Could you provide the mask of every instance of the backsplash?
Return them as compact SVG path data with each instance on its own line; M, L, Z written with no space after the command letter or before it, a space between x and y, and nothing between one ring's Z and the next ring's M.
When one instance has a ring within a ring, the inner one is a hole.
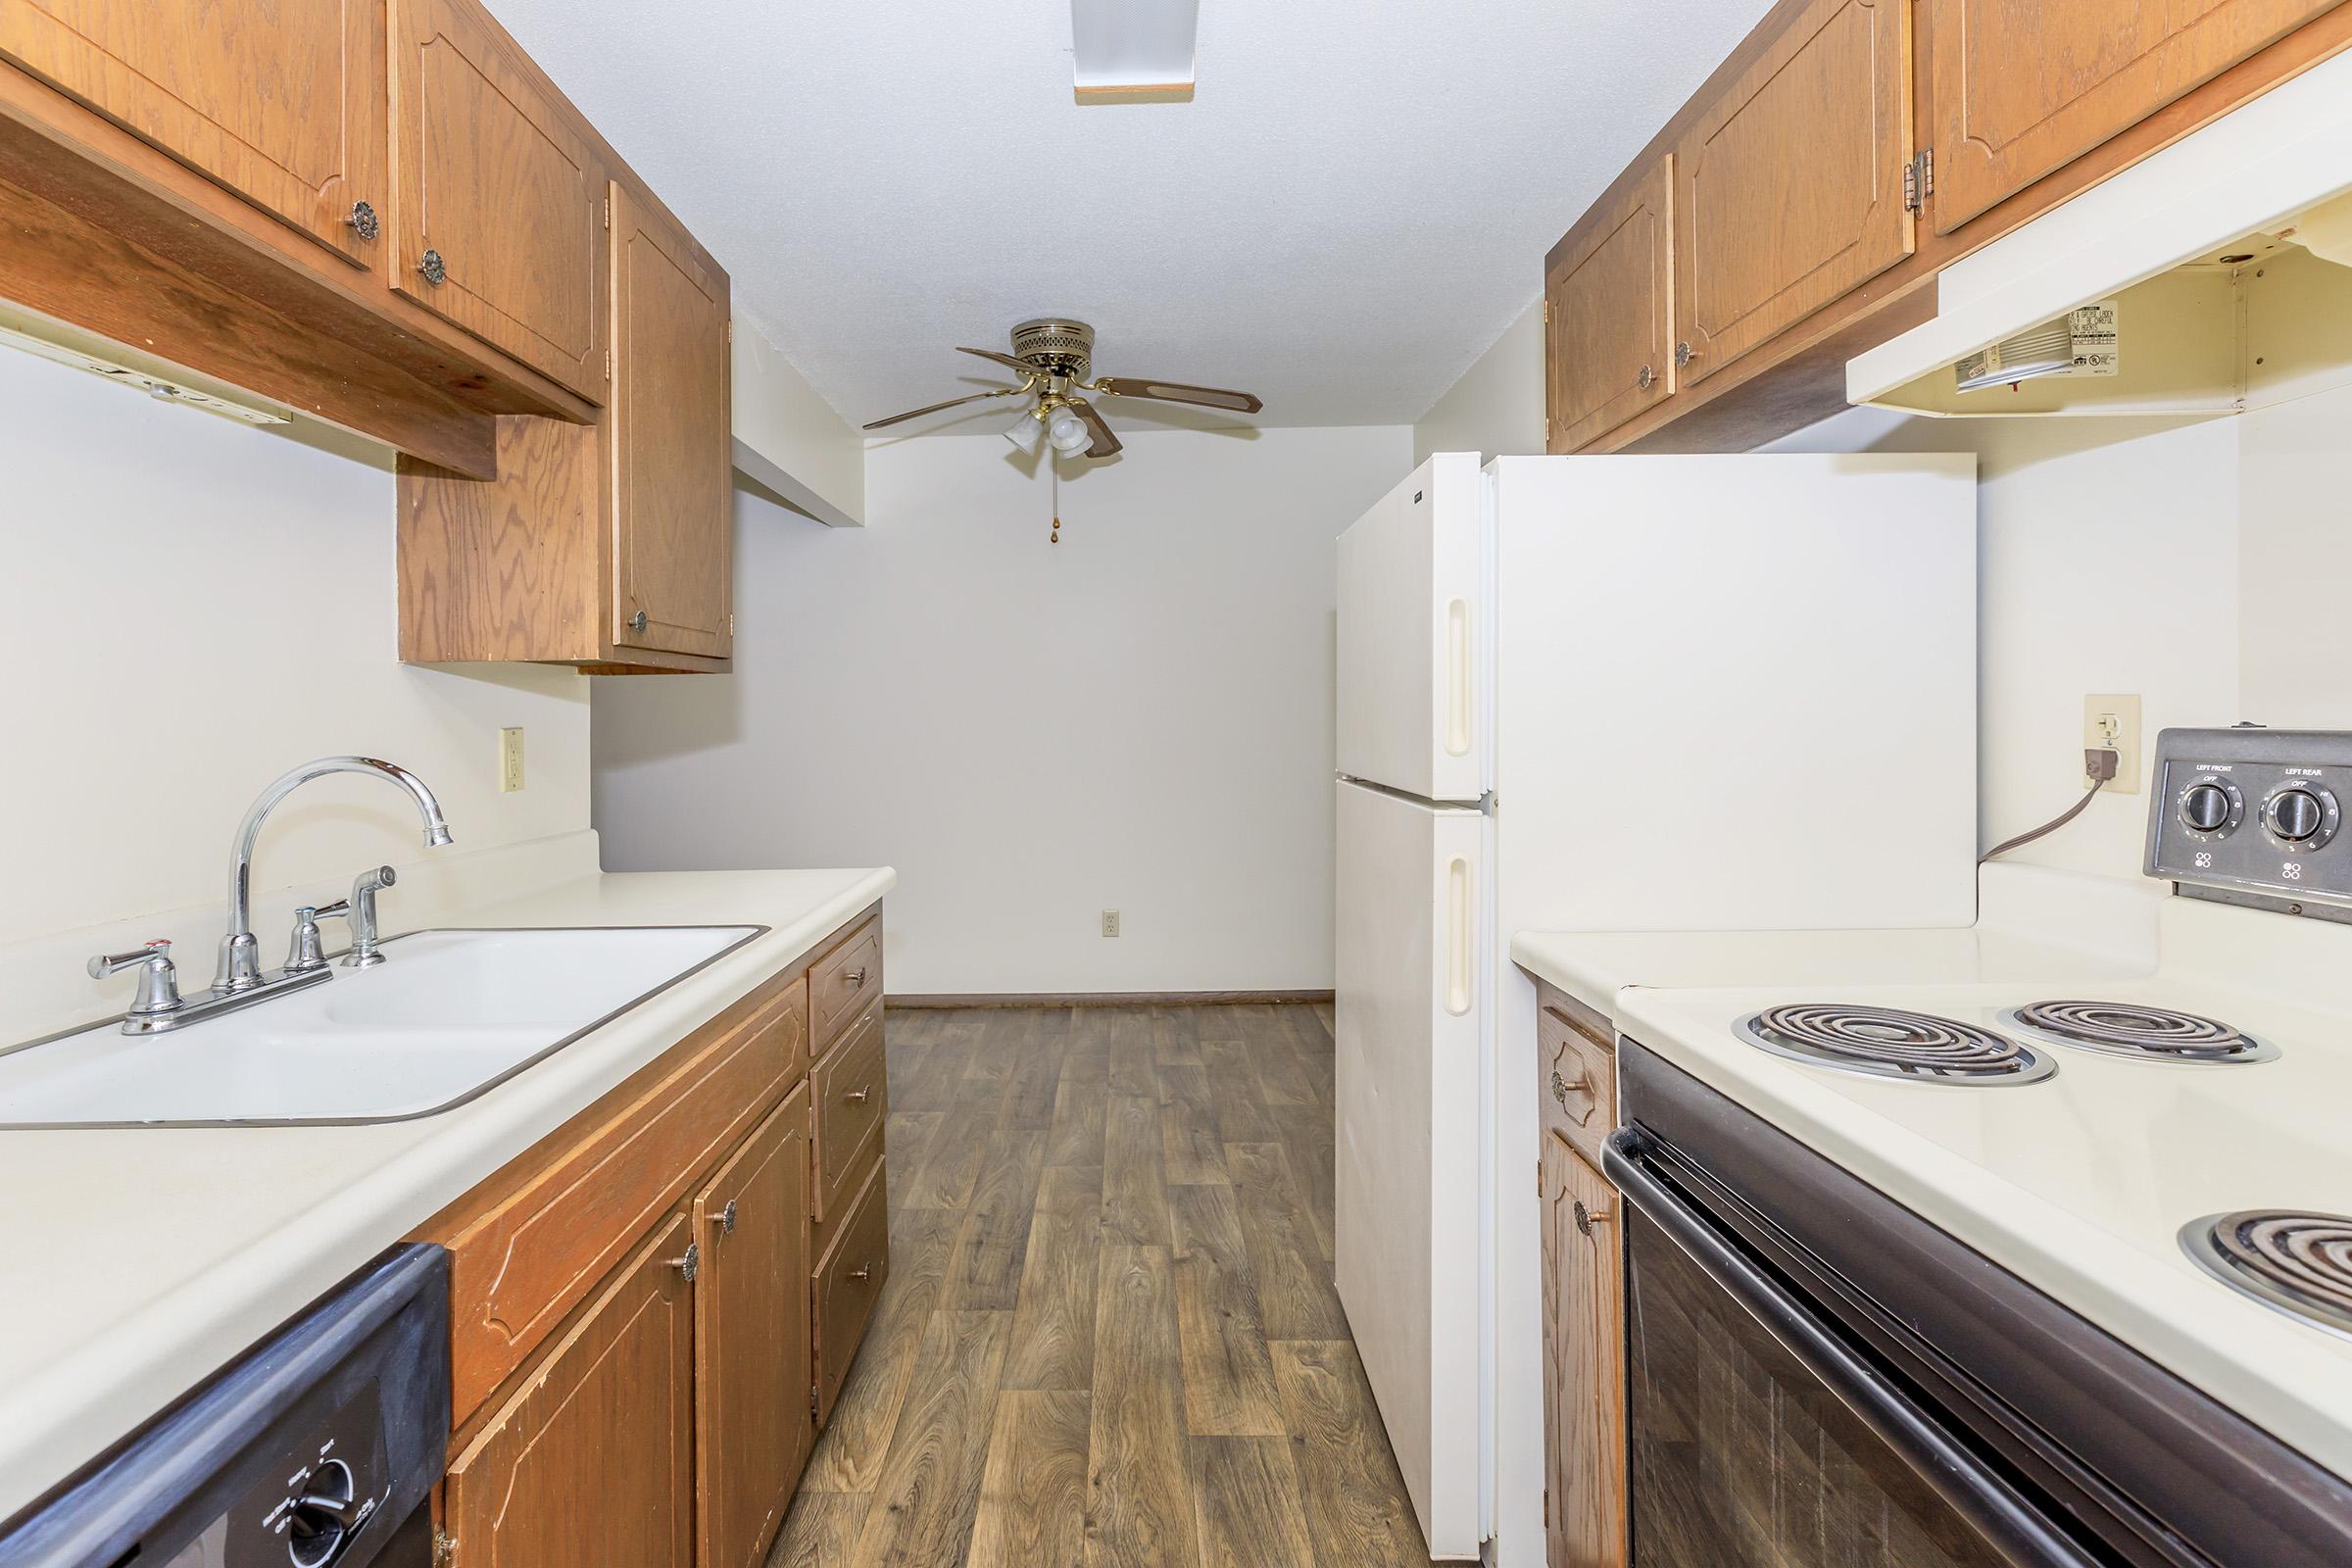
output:
M376 754L415 769L441 798L459 848L470 852L583 830L589 825L587 679L567 670L507 664L427 669L396 662L395 486L386 456L354 442L337 451L155 402L63 367L0 350L0 470L8 475L0 540L8 611L0 619L0 729L8 761L0 769L0 943L223 900L231 834L251 797L287 767L327 753ZM310 784L270 818L254 864L256 889L350 876L372 862L409 863L423 856L413 804L377 780L343 776ZM498 793L498 731L525 728L526 789Z

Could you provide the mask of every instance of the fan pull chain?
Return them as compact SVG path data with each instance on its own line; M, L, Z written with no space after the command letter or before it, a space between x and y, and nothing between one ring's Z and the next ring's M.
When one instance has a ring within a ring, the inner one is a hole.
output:
M1049 467L1052 472L1052 529L1049 543L1057 544L1060 524L1058 514L1058 462L1051 452L1048 457Z

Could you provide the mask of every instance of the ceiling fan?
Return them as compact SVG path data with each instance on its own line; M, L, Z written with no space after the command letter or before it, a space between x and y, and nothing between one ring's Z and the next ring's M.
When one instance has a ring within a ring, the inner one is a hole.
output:
M1123 445L1085 394L1164 401L1250 414L1261 412L1262 400L1250 393L1155 380L1110 377L1089 380L1096 332L1089 324L1060 318L1022 321L1010 330L1011 354L960 346L956 351L994 362L1019 373L1019 384L967 395L872 421L862 427L872 430L967 403L1007 398L1027 399L1004 436L1024 452L1035 453L1043 442L1058 455L1104 459L1120 451Z

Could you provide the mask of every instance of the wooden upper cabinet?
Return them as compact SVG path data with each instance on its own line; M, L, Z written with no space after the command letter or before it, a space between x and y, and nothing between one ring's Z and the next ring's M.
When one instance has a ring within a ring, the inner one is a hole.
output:
M677 1263L692 1237L687 1216L674 1213L663 1221L450 1466L446 1475L443 1519L455 1568L579 1568L585 1564L627 1564L634 1568L694 1568L693 1288Z
M1668 154L1619 196L1594 209L1569 237L1568 250L1546 282L1548 444L1553 453L1573 452L1666 397L1673 391L1672 248L1673 158Z
M87 105L259 208L349 259L367 266L383 244L349 221L362 201L379 216L385 211L380 14L372 0L214 0L210 3L124 3L121 0L12 0L0 8L0 56Z
M1793 17L1724 94L1700 111L1675 151L1674 256L1678 386L1689 387L1905 258L1913 249L1913 222L1903 199L1903 170L1912 152L1908 0L1814 0Z
M469 0L391 0L391 137L397 201L392 219L392 283L404 294L593 402L603 402L608 384L605 292L606 170L585 127L494 21Z
M1542 1157L1544 1276L1545 1461L1548 1568L1625 1568L1629 1550L1626 1464L1625 1333L1619 1201L1617 1192L1556 1133L1544 1135Z
M714 658L727 658L731 648L731 455L730 281L682 229L617 184L612 190L612 333L617 369L612 392L612 522L615 548L612 639L619 647Z
M2340 0L1928 0L1936 184L1933 208L1937 232L1946 232L2141 121L2338 4Z
M696 1283L697 1437L701 1568L760 1568L813 1445L813 1344L810 1319L809 1093L804 1082L718 1171L695 1200L694 1215L704 1267Z

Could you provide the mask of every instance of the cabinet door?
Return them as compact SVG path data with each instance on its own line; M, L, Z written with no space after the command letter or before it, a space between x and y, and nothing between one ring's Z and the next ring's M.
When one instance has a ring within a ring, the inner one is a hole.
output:
M607 386L604 293L605 173L582 125L495 23L470 0L392 0L391 130L396 176L391 281L409 297L585 397L602 402Z
M813 1349L809 1314L809 1098L805 1082L760 1126L695 1199L694 1219L704 1266L696 1283L696 1414L700 1568L760 1568L813 1445Z
M2337 4L2337 0L1929 0L1936 227L1944 233L2144 119Z
M730 652L732 507L728 281L673 224L616 185L612 189L612 294L615 374L612 395L615 571L612 639L617 646L723 658Z
M209 4L125 4L121 0L15 0L0 7L0 56L50 82L258 207L363 266L379 250L372 223L351 224L356 203L384 210L379 12L369 0L216 0Z
M1623 1568L1628 1560L1625 1385L1624 1296L1618 1194L1562 1138L1546 1133L1543 1148L1545 1472L1549 1568Z
M1678 387L1689 387L1905 258L1913 248L1913 221L1903 203L1901 174L1911 152L1909 0L1813 0L1690 127L1676 150L1675 255Z
M663 1220L446 1473L444 1519L458 1568L693 1568L693 1308L690 1284L678 1263L692 1236L688 1218L680 1212Z
M1550 451L1566 454L1592 442L1669 394L1673 390L1671 227L1674 160L1668 154L1623 195L1587 215L1571 249L1547 282L1547 394Z

